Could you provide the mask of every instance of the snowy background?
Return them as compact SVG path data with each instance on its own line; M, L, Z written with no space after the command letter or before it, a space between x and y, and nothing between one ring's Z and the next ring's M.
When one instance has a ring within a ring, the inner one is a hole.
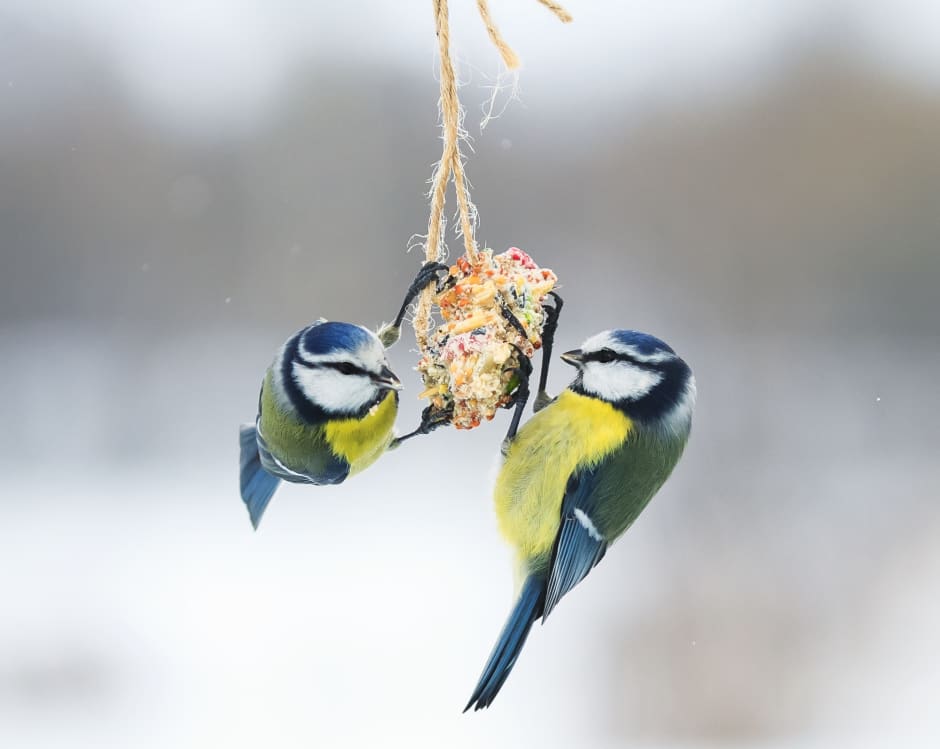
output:
M430 3L197 0L188 3L0 0L0 389L5 395L0 456L0 745L14 747L747 747L934 747L940 739L940 333L940 5L930 1L770 0L567 2L576 22L564 27L536 3L492 1L492 13L524 62L516 100L481 134L476 124L500 70L471 0L453 0L453 40L475 149L467 166L481 218L479 240L499 249L518 244L560 274L566 300L559 351L606 327L639 327L667 339L696 370L700 399L693 440L674 477L634 527L531 640L499 699L487 713L460 715L511 604L510 554L496 532L488 486L506 415L471 433L440 432L391 455L340 488L281 488L258 534L252 533L237 491L236 426L252 416L261 374L282 339L319 315L375 325L391 316L420 259L404 253L410 236L426 227L425 181L437 156L435 49ZM401 429L419 417L409 338L390 355L405 384ZM569 371L558 365L551 385L562 388Z

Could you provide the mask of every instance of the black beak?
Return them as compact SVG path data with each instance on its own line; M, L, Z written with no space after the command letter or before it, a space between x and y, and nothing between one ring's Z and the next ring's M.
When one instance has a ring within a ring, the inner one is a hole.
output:
M402 386L401 382L388 366L384 366L378 375L372 375L372 379L378 387L391 390L401 390Z
M574 366L580 366L583 361L583 352L579 349L569 351L565 352L560 355L560 358L567 363Z

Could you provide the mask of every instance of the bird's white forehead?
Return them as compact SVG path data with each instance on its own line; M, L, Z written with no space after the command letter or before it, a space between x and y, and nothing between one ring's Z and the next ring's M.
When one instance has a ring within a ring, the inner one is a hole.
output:
M644 353L635 347L624 343L615 336L613 331L607 330L594 335L584 341L581 346L582 352L596 352L606 348L620 354L628 355L637 361L653 363L665 361L676 358L674 354L664 351L658 351L651 353Z
M616 351L615 346L623 348L623 345L618 342L613 338L612 331L608 330L596 334L590 337L583 342L580 349L585 352L591 352L598 351L604 348L610 348Z

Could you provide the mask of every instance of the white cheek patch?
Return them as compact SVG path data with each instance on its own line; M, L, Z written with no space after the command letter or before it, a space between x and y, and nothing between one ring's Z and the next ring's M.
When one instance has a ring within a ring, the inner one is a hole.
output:
M636 367L626 362L615 362L609 363L589 362L583 367L582 385L584 389L609 402L615 402L625 400L637 400L650 393L652 389L662 381L662 374Z
M357 375L347 375L331 368L310 368L294 363L293 368L293 376L301 391L308 400L329 412L354 411L364 406L376 397L378 390L374 384L368 377Z

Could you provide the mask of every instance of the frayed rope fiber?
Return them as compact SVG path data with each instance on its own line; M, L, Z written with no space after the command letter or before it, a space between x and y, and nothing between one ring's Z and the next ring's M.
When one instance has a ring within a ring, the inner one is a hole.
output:
M490 14L487 0L477 0L478 9L492 43L496 46L502 57L504 63L509 70L516 70L521 64L517 55L502 37ZM548 0L538 0L538 2L553 12L559 20L565 23L569 23L573 20L571 15L558 3Z
M444 210L447 186L452 174L454 183L460 218L460 233L463 238L466 257L472 264L478 260L474 229L475 210L469 196L462 158L459 147L463 112L459 100L454 70L450 55L448 0L432 0L439 47L440 69L440 107L443 135L443 152L432 178L430 213L425 251L426 262L441 261L445 255L445 246L441 239L446 223ZM421 293L415 311L413 322L417 342L421 352L426 352L433 323L432 317L434 289L429 287ZM499 52L505 65L512 71L520 66L519 58L502 37L491 16L487 0L477 0L478 10L491 40ZM564 23L571 22L572 17L560 4L551 0L536 0Z

